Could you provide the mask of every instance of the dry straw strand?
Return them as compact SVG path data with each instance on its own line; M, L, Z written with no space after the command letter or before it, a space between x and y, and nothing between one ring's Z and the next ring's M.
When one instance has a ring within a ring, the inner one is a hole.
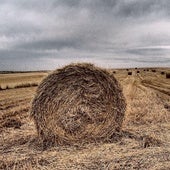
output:
M122 90L118 82L112 74L105 70L88 63L78 63L76 64L71 64L64 67L56 70L49 75L42 81L37 89L36 95L32 102L31 115L34 119L37 130L39 137L44 143L48 142L59 144L72 144L82 142L88 142L100 140L101 141L110 138L116 132L120 131L125 112L126 106L125 99L123 95Z

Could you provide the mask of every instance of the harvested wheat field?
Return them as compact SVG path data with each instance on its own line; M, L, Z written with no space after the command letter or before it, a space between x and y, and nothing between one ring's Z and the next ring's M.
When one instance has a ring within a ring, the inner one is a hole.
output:
M139 68L135 69L131 69L108 69L109 74L114 76L123 89L123 93L127 105L125 114L123 118L123 122L119 131L114 131L114 122L112 132L114 132L111 138L109 135L109 140L103 140L96 138L92 138L95 140L89 140L87 135L85 142L78 143L76 142L68 142L70 139L70 132L67 132L67 142L57 143L56 145L44 147L44 143L40 140L34 116L30 117L31 104L37 91L37 86L44 77L52 73L44 72L18 73L0 74L0 144L0 169L51 169L95 169L139 169L170 170L170 83L170 79L166 75L170 72L170 68ZM81 100L76 100L71 94L72 89L65 94L70 94L69 98L73 97L73 103L65 108L62 109L66 110L73 105L78 106ZM115 86L106 85L107 81L103 81L99 87L103 86L109 99L113 99L107 89ZM101 109L104 105L104 98L101 98L101 105L94 100L95 109ZM86 131L86 122L80 122L81 128L83 125ZM93 91L97 96L97 92L91 87L88 92ZM86 119L90 121L96 116L92 116ZM65 92L67 84L64 87L63 93ZM56 126L52 126L55 132ZM100 131L103 135L106 132ZM102 136L106 139L107 135ZM91 96L91 99L97 97ZM132 71L132 74L127 73ZM119 106L124 107L124 104ZM43 110L42 104L40 107ZM75 137L75 132L72 136ZM43 123L41 120L39 123Z

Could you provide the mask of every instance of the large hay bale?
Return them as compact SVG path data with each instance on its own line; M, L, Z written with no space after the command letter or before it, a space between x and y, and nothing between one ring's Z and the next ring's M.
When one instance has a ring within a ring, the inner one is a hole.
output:
M103 69L96 67L91 64L71 64L55 71L51 74L46 77L40 84L38 88L34 99L32 103L31 115L34 119L39 137L43 142L54 142L58 144L70 144L80 142L101 140L105 140L110 138L115 132L120 131L125 111L126 105L124 97L121 88L119 84L112 74Z

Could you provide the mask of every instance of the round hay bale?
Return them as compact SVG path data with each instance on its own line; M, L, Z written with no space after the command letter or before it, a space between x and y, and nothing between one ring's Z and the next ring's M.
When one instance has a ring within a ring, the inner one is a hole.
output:
M45 78L40 84L37 90L35 97L32 103L31 114L35 122L35 123L39 137L43 142L54 142L58 144L69 144L83 142L87 141L87 142L99 140L105 140L111 137L115 132L120 131L125 112L126 105L124 97L121 88L119 84L112 74L105 70L97 67L91 64L81 63L83 64L71 64L60 69L56 70Z
M128 75L132 75L132 72L128 72Z
M166 78L169 79L170 77L170 73L166 73Z

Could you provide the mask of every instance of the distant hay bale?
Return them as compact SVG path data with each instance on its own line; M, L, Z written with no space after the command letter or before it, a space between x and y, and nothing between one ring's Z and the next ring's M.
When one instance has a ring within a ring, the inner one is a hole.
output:
M132 75L132 72L128 72L128 75Z
M169 79L170 77L170 73L166 73L166 78Z
M116 71L113 71L113 74L116 74Z
M140 73L140 71L137 71L137 73Z
M120 131L125 112L126 105L124 97L121 88L119 84L112 74L105 70L94 66L93 64L71 64L60 69L56 70L45 78L40 84L38 88L34 99L32 103L31 114L35 122L35 123L39 137L43 142L45 144L51 142L57 144L72 144L82 142L87 142L99 140L104 140L108 139L112 137L114 133Z
M163 71L160 73L163 75L166 73Z

